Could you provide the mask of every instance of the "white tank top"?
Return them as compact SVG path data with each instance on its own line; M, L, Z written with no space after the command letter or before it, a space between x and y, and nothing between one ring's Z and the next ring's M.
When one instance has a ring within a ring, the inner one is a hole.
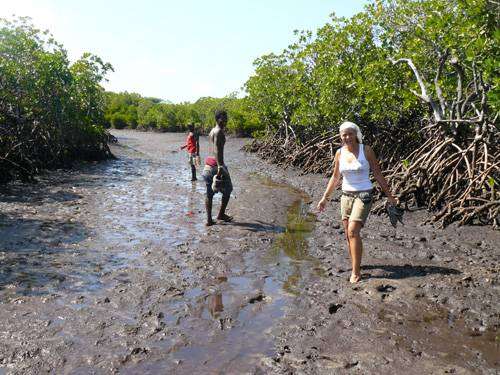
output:
M340 172L343 177L342 186L342 190L351 192L358 191L364 191L371 190L373 187L372 183L369 178L370 166L364 154L364 145L359 143L359 151L358 158L353 158L353 160L347 160L347 153L343 151L344 147L340 148L339 167Z

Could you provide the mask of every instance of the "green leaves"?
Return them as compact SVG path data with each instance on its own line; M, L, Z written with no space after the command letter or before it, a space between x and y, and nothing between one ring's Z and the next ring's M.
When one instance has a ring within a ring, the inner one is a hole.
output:
M106 136L102 127L104 120L104 103L103 90L100 84L105 75L112 67L96 56L87 53L79 60L70 66L66 50L51 37L49 33L35 29L27 18L18 18L11 21L0 19L0 110L0 120L2 124L0 135L0 169L2 180L20 176L26 178L40 169L64 164L75 158L101 158L107 156Z
M407 73L395 70L387 60L390 51L381 44L377 15L377 8L371 7L373 12L368 11L360 13L349 19L332 16L332 21L319 29L314 38L311 32L297 33L297 42L293 44L280 55L271 54L260 57L255 62L255 73L247 82L245 86L252 110L256 112L259 121L267 126L278 128L285 122L289 122L294 128L311 127L320 131L339 123L348 118L366 124L377 122L398 124L420 110L421 106L417 99L401 88L407 79Z
M255 72L245 84L249 105L261 124L269 128L278 129L286 123L296 129L305 128L310 129L302 137L309 138L347 119L351 119L366 127L385 126L401 128L402 135L412 140L418 139L417 126L430 112L426 104L422 103L410 90L421 92L412 71L406 66L395 67L388 59L405 57L413 60L425 81L430 96L435 97L437 89L433 82L441 56L448 50L453 58L464 66L465 72L470 78L474 69L479 72L490 89L487 96L491 110L499 112L500 103L498 65L498 49L500 34L491 3L486 0L378 0L363 11L348 19L332 16L331 21L313 33L296 31L296 41L280 54L268 54L254 60ZM445 101L457 93L458 70L447 62L438 81ZM463 83L464 96L470 94L465 92L468 81Z
M178 104L174 104L155 98L143 98L139 94L123 92L119 93L107 92L105 116L107 126L123 128L134 128L139 127L160 129L166 131L176 131L185 130L188 124L193 123L199 128L207 130L216 125L214 115L216 110L223 108L227 110L229 115L228 130L243 135L249 135L259 128L258 121L249 106L248 100L237 98L236 94L231 94L224 98L218 98L204 97L199 99L194 103L187 102Z

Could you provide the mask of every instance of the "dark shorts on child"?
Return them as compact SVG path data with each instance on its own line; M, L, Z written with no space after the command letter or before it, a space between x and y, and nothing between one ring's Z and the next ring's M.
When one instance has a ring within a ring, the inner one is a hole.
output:
M202 176L206 184L207 193L207 197L212 198L215 193L212 188L213 179L216 174L218 169L217 166L213 167L206 164L202 173ZM224 196L229 196L233 189L233 187L230 175L226 166L222 166L222 186L221 191Z

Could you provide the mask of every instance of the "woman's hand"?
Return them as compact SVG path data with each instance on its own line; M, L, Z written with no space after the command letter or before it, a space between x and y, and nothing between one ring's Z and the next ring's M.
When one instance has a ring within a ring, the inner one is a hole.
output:
M324 197L318 202L317 207L317 208L320 212L324 211L327 201Z

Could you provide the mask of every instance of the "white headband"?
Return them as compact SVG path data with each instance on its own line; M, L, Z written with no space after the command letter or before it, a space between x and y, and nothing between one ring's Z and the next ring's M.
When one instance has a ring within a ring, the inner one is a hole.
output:
M358 143L362 144L363 136L359 127L355 123L346 121L347 122L342 123L339 129L339 133L347 129L352 129L356 132L356 136L358 141Z

